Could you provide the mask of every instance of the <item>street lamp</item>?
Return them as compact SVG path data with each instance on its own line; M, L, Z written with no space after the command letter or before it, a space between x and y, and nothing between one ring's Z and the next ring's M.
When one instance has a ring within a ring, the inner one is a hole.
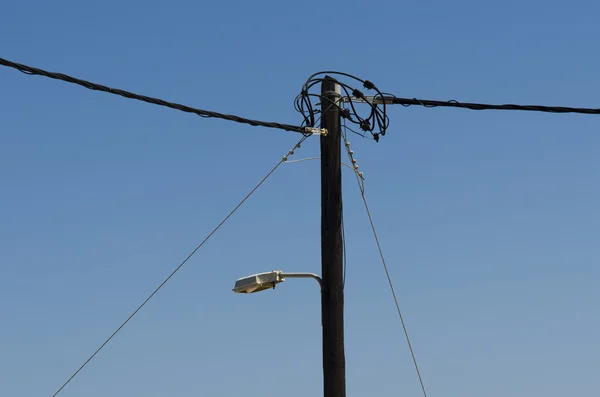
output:
M340 100L340 84L327 75L321 79L321 96L325 99L321 103L322 126L328 131L328 135L320 137L321 163L321 247L322 279L316 275L308 273L285 274L280 271L258 274L237 280L233 291L237 293L252 293L275 287L287 277L313 278L319 282L321 297L321 314L323 357L323 381L324 397L346 397L344 334L344 262L342 220L341 138L342 113L339 106L323 106L327 102L337 104ZM382 98L383 103L389 103L390 98Z
M238 293L253 293L262 291L267 289L274 288L278 284L285 281L286 278L311 278L316 280L321 287L322 280L318 275L311 273L286 273L277 270L270 272L255 274L237 280L233 289L233 292Z

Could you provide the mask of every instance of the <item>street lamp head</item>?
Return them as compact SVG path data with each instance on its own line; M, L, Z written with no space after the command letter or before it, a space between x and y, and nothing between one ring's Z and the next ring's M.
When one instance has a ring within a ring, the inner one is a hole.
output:
M245 277L237 280L233 289L233 292L238 293L253 293L262 291L267 289L274 288L278 284L285 281L281 271L271 271L273 272L261 273Z

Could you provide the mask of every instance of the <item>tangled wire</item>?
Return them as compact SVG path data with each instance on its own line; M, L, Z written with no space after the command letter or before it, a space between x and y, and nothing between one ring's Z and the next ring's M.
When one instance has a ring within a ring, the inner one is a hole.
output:
M373 139L378 143L380 136L384 136L389 125L389 119L386 112L386 100L394 96L388 94L384 94L371 82L345 73L332 71L324 71L313 74L304 84L301 93L295 98L295 109L304 116L302 126L317 127L315 124L319 122L317 115L322 114L323 102L329 100L331 106L337 106L343 119L358 126L360 132L346 126L348 130L363 137L370 133ZM377 93L373 97L368 97L360 90L340 81L336 80L344 94L338 104L318 94L310 91L314 86L323 81L326 75L336 75L346 77L360 83L366 90L373 90ZM359 114L357 107L359 100L363 104L367 104L370 111ZM318 103L313 103L313 98L317 98ZM319 104L321 108L316 108Z

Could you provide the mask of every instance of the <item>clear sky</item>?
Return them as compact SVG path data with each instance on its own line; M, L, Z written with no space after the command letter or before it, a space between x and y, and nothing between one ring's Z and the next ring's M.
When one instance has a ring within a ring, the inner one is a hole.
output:
M391 128L379 144L355 137L351 141L367 183L367 194L430 397L495 397L595 395L600 388L599 299L600 116L410 108L390 108ZM205 119L0 67L0 396L50 396L294 144L298 134ZM265 120L300 124L292 102L306 78L318 70L333 69L358 75L399 96L498 103L508 102L600 107L599 3L592 1L460 1L406 2L146 1L33 1L3 2L0 13L0 57L193 106ZM284 165L63 392L60 396L319 396L322 389L318 287L311 281L293 280L272 291L245 297L230 292L237 277L272 269L320 272L318 161ZM352 174L344 171L348 259L346 326L348 396L419 396L420 389ZM310 139L295 158L318 156L318 140Z

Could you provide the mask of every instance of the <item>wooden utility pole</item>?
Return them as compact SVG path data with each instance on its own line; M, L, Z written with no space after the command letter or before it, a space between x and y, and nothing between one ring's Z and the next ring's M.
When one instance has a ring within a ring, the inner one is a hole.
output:
M339 87L335 80L326 75L321 87L321 105L322 115L321 127L327 129L328 135L320 137L321 165L321 238L322 260L322 314L324 397L346 397L344 337L344 294L343 271L342 226L342 189L341 166L341 119L338 105L340 100Z

